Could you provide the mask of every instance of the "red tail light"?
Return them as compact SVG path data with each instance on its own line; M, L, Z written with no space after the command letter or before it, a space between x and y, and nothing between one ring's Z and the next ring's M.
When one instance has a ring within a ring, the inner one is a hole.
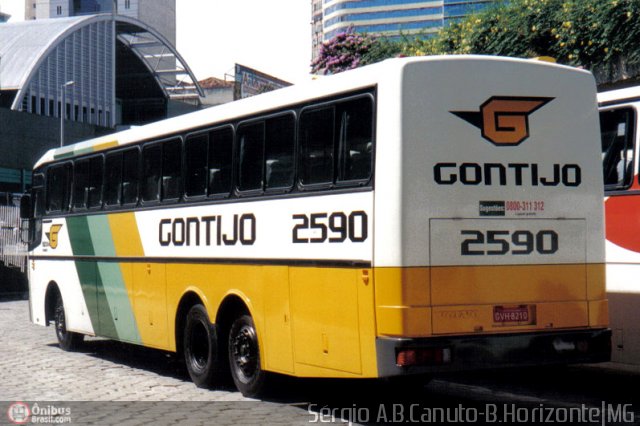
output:
M437 365L449 363L451 360L451 352L449 348L404 348L398 350L396 356L396 365L402 367L409 366L432 365Z

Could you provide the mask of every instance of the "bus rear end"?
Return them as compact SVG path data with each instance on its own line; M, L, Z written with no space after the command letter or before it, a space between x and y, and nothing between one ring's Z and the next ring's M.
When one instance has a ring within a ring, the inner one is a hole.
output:
M541 62L483 57L455 57L410 61L403 67L399 85L379 85L376 181L375 265L378 371L380 376L509 366L608 361L610 354L610 335L605 287L602 184L595 82L588 72ZM385 127L382 121L396 118L400 121L398 134ZM392 91L402 94L397 105L392 104Z

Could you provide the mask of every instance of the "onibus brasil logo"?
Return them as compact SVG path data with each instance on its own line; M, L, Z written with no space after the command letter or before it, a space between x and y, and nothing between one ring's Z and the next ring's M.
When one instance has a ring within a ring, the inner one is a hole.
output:
M450 112L477 127L481 130L482 137L497 146L517 146L530 136L528 116L554 99L549 97L523 97L493 96L483 103L478 111L450 111Z
M10 421L14 424L26 424L29 420L31 415L31 411L29 407L26 403L22 402L15 402L9 406L7 412L7 416Z

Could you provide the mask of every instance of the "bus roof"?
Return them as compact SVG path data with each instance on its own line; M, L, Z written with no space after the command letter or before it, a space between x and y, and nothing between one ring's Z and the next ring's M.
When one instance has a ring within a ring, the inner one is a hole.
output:
M389 59L379 63L352 70L255 96L167 119L58 148L50 149L35 164L34 169L54 160L74 157L100 151L117 146L122 146L137 142L163 138L192 129L202 128L217 123L222 124L230 120L236 120L248 115L264 113L311 99L316 99L333 96L342 93L374 86L399 74L406 65L411 63L441 61L473 61L530 62L539 66L571 69L577 71L577 69L543 61L492 56L471 55L414 57Z
M640 100L640 86L633 86L625 88L601 92L598 93L598 101L601 106L614 104L626 102L631 102Z

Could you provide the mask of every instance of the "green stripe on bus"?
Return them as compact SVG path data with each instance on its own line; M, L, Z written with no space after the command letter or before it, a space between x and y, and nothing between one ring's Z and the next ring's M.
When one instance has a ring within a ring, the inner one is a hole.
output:
M83 261L74 262L81 285L82 290L89 314L93 329L98 335L100 332L100 326L98 308L99 304L97 298L97 276L95 266L93 262ZM94 255L92 246L89 239L88 226L86 217L69 217L66 221L71 246L73 254L87 256Z
M126 341L136 343L142 343L139 333L127 287L119 263L109 262L97 262L98 280L101 284L101 295L106 300L98 299L101 304L99 311L102 316L107 314L105 307L109 308L109 315L116 330L117 336L111 336ZM103 215L88 216L88 227L95 255L107 257L116 257L116 253L107 216Z
M98 334L136 343L141 342L127 290L119 264L108 262L94 262L85 260L76 262L76 268L82 283L82 288L94 327ZM74 255L91 256L115 256L115 250L111 236L107 217L103 216L75 217L69 219L69 232Z
M75 155L73 147L69 148L61 148L58 152L54 154L54 160L56 160L68 158L72 157Z
M54 156L54 160L58 160L68 158L74 157L79 155L88 154L94 152L94 147L80 148L69 146L68 148L66 147L59 149L58 152Z

